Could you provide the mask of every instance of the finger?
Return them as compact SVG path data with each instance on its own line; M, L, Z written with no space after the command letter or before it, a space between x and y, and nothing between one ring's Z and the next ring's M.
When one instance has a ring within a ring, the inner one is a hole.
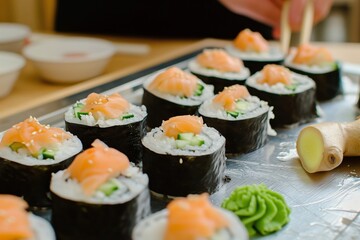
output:
M301 28L303 15L306 2L306 0L294 0L290 2L289 15L289 22L290 28L294 31L299 31Z
M314 7L315 12L314 13L314 24L315 24L322 20L328 15L332 5L333 1L334 0L315 0L314 3L315 4Z

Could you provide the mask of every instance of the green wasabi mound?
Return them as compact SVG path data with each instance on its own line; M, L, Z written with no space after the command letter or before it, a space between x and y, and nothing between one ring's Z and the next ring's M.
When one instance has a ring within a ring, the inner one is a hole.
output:
M263 183L259 185L250 185L238 187L231 193L229 197L224 200L221 206L226 209L231 211L237 215L246 227L250 236L254 236L257 232L263 235L267 235L276 231L280 230L283 226L289 222L290 209L287 205L282 195L267 188Z

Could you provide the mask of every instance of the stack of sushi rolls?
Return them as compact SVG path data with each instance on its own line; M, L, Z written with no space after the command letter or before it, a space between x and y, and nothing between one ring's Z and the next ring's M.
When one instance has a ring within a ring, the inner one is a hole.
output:
M107 95L90 93L87 98L77 102L72 106L68 110L65 114L65 120L66 130L79 137L82 142L85 149L90 147L92 142L96 139L100 139L108 145L117 149L127 155L132 162L139 163L142 158L142 149L141 140L146 132L146 124L147 112L145 106L136 106L130 103L118 93Z
M211 205L207 194L202 194L200 195L190 195L186 198L178 198L169 203L166 209L158 212L141 221L135 228L133 234L133 240L193 240L197 239L208 240L245 240L249 239L247 232L243 224L239 221L238 217L229 211Z
M21 198L17 196L4 194L0 194L0 239L5 240L55 240L55 234L49 222L42 218L27 212L28 205L26 201Z
M192 194L207 192L212 193L218 189L222 183L225 169L225 138L215 129L204 125L201 117L186 115L172 117L166 121L159 127L152 129L142 140L144 148L143 169L144 173L148 174L150 181L149 185L151 190L155 196L170 197L185 196Z
M190 61L188 68L193 74L202 80L207 84L214 85L214 92L217 93L223 90L224 87L229 86L236 84L240 84L244 85L246 79L250 76L250 72L248 68L244 67L241 59L234 57L230 56L227 52L221 49L205 49L202 53L197 56L194 60Z
M294 49L290 53L285 62L285 64L290 70L307 76L313 79L317 85L316 96L318 101L328 100L333 98L342 93L341 68L340 64L334 60L332 55L328 49L321 47L314 46L307 44L303 44Z
M90 240L112 240L119 239L130 240L133 227L144 217L150 213L150 196L148 188L148 179L147 175L142 173L138 168L130 164L129 160L124 154L113 148L110 148L99 140L95 140L92 147L79 154L68 168L53 174L50 187L53 201L52 216L52 222L58 239L73 240L85 239Z
M267 102L269 105L274 107L275 118L270 121L272 127L280 127L289 126L300 123L309 122L318 116L316 108L316 89L315 82L307 76L298 74L291 71L285 67L278 65L274 65L270 64L265 66L262 71L258 72L250 77L246 82L246 85L251 95L254 95Z
M238 154L250 152L260 148L266 144L267 140L269 120L269 117L272 113L271 109L266 102L262 101L257 96L251 96L245 86L237 85L232 85L234 86L227 87L221 92L213 97L214 98L205 101L199 108L199 113L202 117L207 125L216 129L226 138L226 154Z
M0 133L0 193L11 194L21 196L33 207L48 207L50 204L50 199L48 198L49 186L52 173L68 167L75 157L82 149L81 141L75 136L68 132L65 132L63 129L42 125L36 118L30 117L29 118L15 125L11 128L4 132Z
M162 121L171 117L179 115L195 114L198 108L202 102L213 95L213 86L206 84L195 76L176 67L171 67L163 71L157 73L148 78L143 84L144 92L142 102L147 108L148 112L148 116L147 123L150 128L158 127L162 122Z
M263 38L261 34L257 32L253 32L249 29L244 29L246 30L241 31L234 40L232 44L226 46L226 49L230 54L243 60L245 66L250 69L251 75L261 70L265 65L270 64L281 64L284 60L284 55L281 50L278 46L274 44L270 44Z

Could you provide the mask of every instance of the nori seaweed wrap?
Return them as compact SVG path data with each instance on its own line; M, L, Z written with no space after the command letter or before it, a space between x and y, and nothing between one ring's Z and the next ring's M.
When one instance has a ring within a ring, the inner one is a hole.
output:
M82 152L82 145L80 141L77 137L65 132L64 130L42 125L34 118L30 118L16 125L7 131L0 134L0 193L7 194L11 194L23 197L28 202L31 207L48 207L52 204L48 196L49 190L49 186L52 173L66 168L73 160L77 153ZM32 150L39 148L41 153L36 150L36 152ZM44 138L49 139L46 144ZM8 145L9 138L12 143ZM22 142L18 142L21 137ZM35 156L37 151L39 154Z
M141 162L142 158L142 149L141 140L146 132L146 123L147 115L146 108L143 106L139 107L128 103L128 109L124 111L118 116L116 114L118 103L113 104L114 109L110 109L116 113L107 119L104 114L96 117L94 114L89 114L88 110L84 110L84 106L90 100L86 99L74 104L65 114L65 124L66 130L79 137L82 142L85 149L90 147L92 142L96 139L100 139L108 145L126 154L132 162L137 163ZM110 104L112 95L108 96L102 95L96 95L97 106L103 105ZM99 105L99 98L105 98L110 99L109 102L104 101ZM94 95L93 93L87 97ZM99 111L103 111L101 108Z
M178 139L167 136L164 129L165 121L162 127L153 129L143 138L142 142L144 147L143 170L149 177L149 187L152 192L162 195L171 197L182 196L206 192L211 193L215 192L223 182L225 167L225 138L220 135L214 128L203 126L200 134L194 134L190 132L176 134ZM183 123L188 124L191 120L186 119ZM179 117L173 117L169 121Z
M148 127L153 128L161 125L162 121L174 116L180 115L195 114L198 108L202 102L213 95L213 85L207 85L192 74L185 72L175 67L171 67L164 71L162 71L151 76L144 82L144 93L142 98L142 102L146 107L148 112L147 123Z
M243 66L243 62L239 59L231 56L222 49L205 49L202 53L197 56L194 60L190 61L188 67L191 72L200 79L207 84L210 84L214 86L214 92L217 93L221 91L226 87L236 84L244 85L246 80L250 75L249 69Z
M257 96L262 100L266 101L269 105L274 107L273 111L275 116L275 118L270 121L272 127L282 127L291 125L297 123L303 123L311 121L318 116L316 106L316 89L314 81L306 76L291 72L291 85L286 85L279 83L271 85L258 82L265 78L264 77L263 71L259 72L252 76L247 80L246 85L251 95Z

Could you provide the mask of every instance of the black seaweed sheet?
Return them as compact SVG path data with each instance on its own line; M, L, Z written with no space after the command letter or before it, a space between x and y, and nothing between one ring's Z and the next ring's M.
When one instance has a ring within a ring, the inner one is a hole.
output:
M32 207L48 207L51 205L51 201L48 196L51 176L52 173L66 168L70 165L74 158L74 156L58 163L49 165L40 165L31 166L23 165L19 163L8 160L0 157L0 193L7 194L11 194L19 196L23 196L28 203ZM53 161L49 159L47 160L38 160L41 161Z
M51 192L51 195L53 200L52 223L57 235L57 240L78 240L82 239L91 240L130 240L132 231L135 225L143 218L150 214L150 195L148 189L146 189L129 201L121 204L92 204L65 199Z
M244 64L247 68L249 68L251 74L255 74L257 72L262 70L265 65L270 64L274 64L281 65L283 63L283 59L279 59L281 60L271 60L265 61L247 60L243 60Z
M318 74L306 72L289 66L286 66L292 71L307 76L314 80L316 84L316 97L318 101L322 101L329 100L337 96L338 95L343 93L341 73L341 67L339 63L336 64L336 69L327 73Z
M211 194L217 190L223 182L225 167L225 144L220 147L220 148L209 154L197 156L188 155L186 156L182 155L160 154L154 152L146 147L144 147L143 172L149 175L149 189L157 193L166 196L186 196L189 194L197 194L207 192Z
M144 87L144 91L142 99L142 103L146 106L148 114L147 120L147 124L150 128L154 128L160 126L163 120L166 120L174 116L183 115L195 115L200 104L199 105L189 106L177 104L158 97L153 94Z
M141 141L142 137L146 134L146 117L140 121L131 123L124 125L119 125L110 127L102 128L98 126L90 126L72 123L65 121L65 126L66 130L77 136L81 140L84 149L89 148L95 139L99 139L105 143L109 146L114 148L120 151L126 155L131 162L137 163L141 162L142 158L142 146Z
M246 80L246 78L245 78L241 80L225 79L212 76L206 76L193 72L191 73L200 78L204 83L215 86L214 87L214 92L215 94L222 91L225 87L228 87L237 84L244 85Z
M315 92L315 88L309 89L303 92L291 94L277 94L259 90L250 86L247 86L250 94L258 97L262 100L268 102L269 106L273 106L274 107L273 111L276 118L270 120L271 127L283 127L287 125L291 125L297 123L303 123L308 122L312 120L318 116L316 108Z
M247 153L258 149L265 145L267 141L268 119L268 111L256 117L232 121L204 116L200 114L207 126L213 127L219 131L226 139L226 154L238 154Z

